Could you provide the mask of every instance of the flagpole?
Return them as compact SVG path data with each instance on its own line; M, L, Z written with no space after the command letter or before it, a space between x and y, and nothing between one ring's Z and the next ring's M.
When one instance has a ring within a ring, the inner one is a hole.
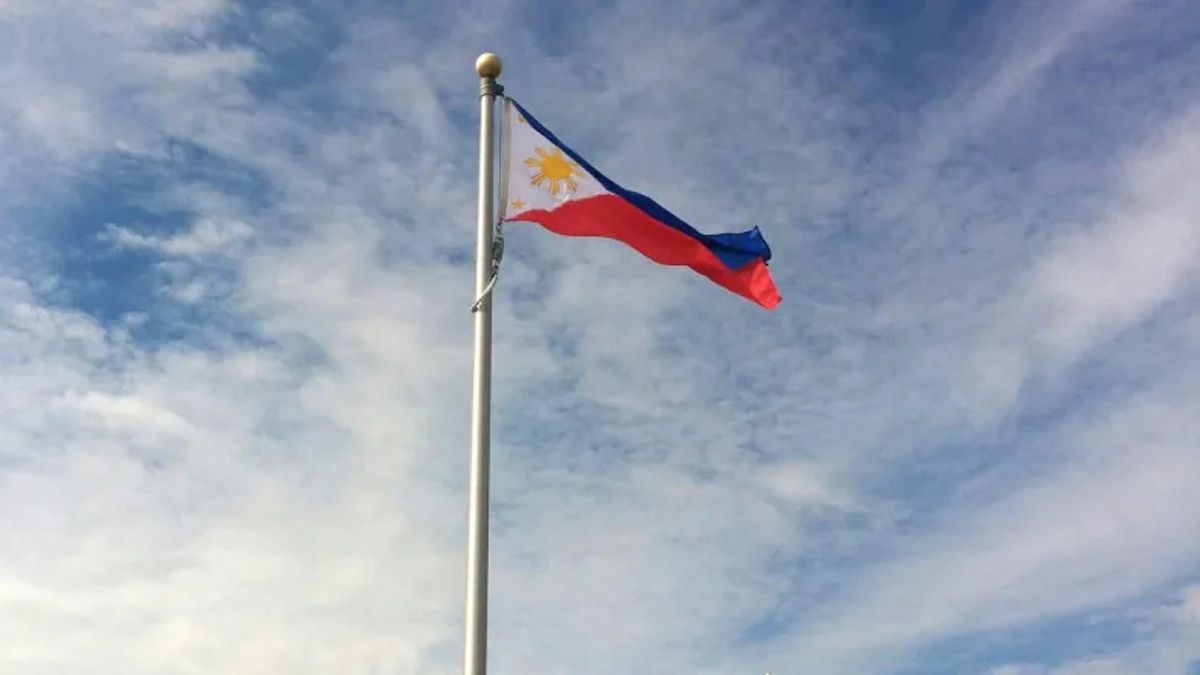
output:
M479 175L477 213L475 306L474 310L474 341L471 430L464 657L464 675L486 675L488 574L488 530L489 508L491 360L492 344L492 300L490 292L493 285L494 261L493 240L494 100L504 89L495 81L501 71L501 59L494 54L485 53L476 60L476 71L481 79Z

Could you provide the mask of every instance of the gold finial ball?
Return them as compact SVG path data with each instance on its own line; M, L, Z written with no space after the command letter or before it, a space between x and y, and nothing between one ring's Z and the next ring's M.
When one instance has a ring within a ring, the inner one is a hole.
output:
M499 56L491 52L480 55L477 59L475 66L478 75L482 78L495 78L500 75L502 68L502 62Z

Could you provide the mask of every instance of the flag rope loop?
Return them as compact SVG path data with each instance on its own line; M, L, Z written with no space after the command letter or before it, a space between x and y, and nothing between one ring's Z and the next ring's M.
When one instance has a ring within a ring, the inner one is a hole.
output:
M492 292L498 280L501 262L503 257L504 247L503 221L498 220L495 226L495 232L492 250L492 267L491 276L487 285L472 305L471 310L472 313L478 312L482 304Z

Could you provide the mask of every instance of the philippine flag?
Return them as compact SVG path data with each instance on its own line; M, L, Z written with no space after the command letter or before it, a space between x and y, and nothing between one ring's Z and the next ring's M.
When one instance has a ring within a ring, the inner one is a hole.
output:
M507 221L531 221L561 235L611 238L623 242L659 264L687 266L721 286L767 309L774 309L782 299L767 269L772 253L757 228L738 233L704 235L648 197L615 184L557 138L516 102L505 98L501 219Z

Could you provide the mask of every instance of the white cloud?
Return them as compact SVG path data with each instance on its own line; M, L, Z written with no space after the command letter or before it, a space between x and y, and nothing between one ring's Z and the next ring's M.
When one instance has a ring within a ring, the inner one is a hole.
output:
M823 474L822 470L806 463L793 461L760 467L760 479L765 487L775 494L797 504L826 505L842 508L851 507L849 497L831 485L831 480Z
M1200 552L1193 544L1200 529L1189 487L1200 477L1200 468L1189 449L1200 439L1200 429L1187 411L1199 403L1196 390L1175 372L1159 379L1148 398L1114 402L1075 423L1075 431L1041 450L1047 457L1024 454L1030 471L1057 469L1022 481L994 501L947 515L950 521L901 547L894 559L861 576L843 601L809 623L809 635L789 648L812 656L832 673L877 668L917 645L1117 604L1185 572ZM1200 156L1194 144L1200 129L1193 114L1187 114L1130 162L1123 195L1115 198L1112 214L1092 229L1054 241L1008 298L996 304L995 326L982 337L986 345L971 356L971 378L959 381L988 421L1013 409L1023 384L1034 378L1060 378L1064 368L1188 291L1196 268L1200 204L1185 187L1200 175ZM1079 664L1067 672L1126 672L1106 660Z
M164 409L145 399L129 396L116 396L94 391L76 395L68 393L63 403L98 417L105 424L137 431L161 431L171 433L187 433L191 426L183 418L169 410Z
M900 555L860 578L839 611L812 622L812 631L798 648L801 653L851 655L873 664L911 646L958 634L999 628L1118 603L1146 587L1171 580L1200 552L1192 543L1200 521L1188 505L1200 466L1188 450L1200 437L1200 430L1183 410L1196 402L1195 393L1142 403L1107 420L1096 420L1084 435L1063 441L1073 460L1058 471L1031 482L1011 496L978 510L957 514L945 530L908 541Z
M1173 123L1126 162L1122 191L1111 197L1112 209L1093 224L1073 228L1051 241L1011 287L1008 294L982 315L988 322L965 358L969 378L962 380L964 399L979 420L992 420L1010 409L1029 380L1050 377L1152 316L1159 308L1191 290L1200 261L1200 203L1186 187L1200 178L1200 149L1194 140L1200 129L1200 117L1192 110Z
M34 137L42 140L46 148L56 156L63 159L71 159L79 153L95 149L101 142L102 131L99 124L88 109L86 94L68 84L44 82L28 87L29 91L18 98L18 104L11 111L23 130Z
M558 44L502 2L452 21L419 5L345 9L329 27L343 40L317 68L260 93L243 75L281 75L267 39L220 32L254 10L213 2L60 5L26 2L4 16L28 36L63 32L52 50L29 37L19 59L1 68L5 114L73 100L72 115L0 120L0 133L18 149L0 160L0 181L26 202L47 200L40 182L68 191L114 153L165 184L152 195L113 194L189 228L171 234L150 223L112 222L99 236L115 247L157 254L152 284L164 297L115 319L69 307L84 271L0 282L0 463L0 663L24 673L80 673L98 664L127 673L457 672L471 270L459 260L470 247L474 88L469 56L496 33L510 36L509 87L605 169L714 231L765 212L789 309L767 318L679 271L659 269L606 242L553 239L533 228L513 226L497 312L492 647L496 672L748 672L808 658L825 672L886 672L922 645L1126 602L1176 579L1195 557L1195 438L1188 338L1166 331L1177 373L1148 367L1141 352L1114 366L1145 380L1090 404L1070 405L1040 433L1014 433L1002 420L1020 414L1030 386L1058 378L1190 293L1196 204L1186 188L1196 169L1191 117L1147 145L1114 192L1099 171L1072 176L1104 193L1100 212L1052 221L1054 236L1024 236L1032 221L1011 212L1010 185L984 165L965 176L933 166L980 138L1100 30L1119 30L1120 4L1075 5L1020 45L973 69L927 118L876 102L880 76L856 56L890 49L849 10L616 5ZM263 181L253 194L180 171L166 138L199 148L219 167ZM1186 642L1159 624L1144 651L1165 667L1185 663ZM1022 202L1045 210L1064 198L1058 184L1035 183ZM944 132L946 152L922 164L909 150ZM295 11L284 19L317 41L324 18ZM1138 651L1062 667L1130 667ZM996 673L1053 673L1054 664L1028 663ZM184 330L157 323L173 311L189 317ZM894 180L889 160L923 180ZM984 457L992 433L1003 457ZM1190 613L1189 594L1172 611Z
M1141 320L1179 291L1196 271L1200 249L1200 198L1187 188L1200 179L1200 112L1193 111L1175 124L1151 148L1133 162L1128 179L1130 187L1114 217L1085 232L1074 233L1055 243L1038 263L1029 281L1030 302L1038 305L1038 337L1055 356L1075 356L1099 340Z
M154 76L159 75L172 81L195 82L221 76L241 76L253 69L257 62L254 52L247 49L208 49L183 53L177 52L146 52L129 55L128 62L131 66L145 69Z
M121 247L152 250L173 256L195 256L228 252L230 248L250 238L253 234L253 229L244 222L233 220L215 220L204 218L193 223L188 230L169 236L148 235L140 234L126 227L110 223L102 236L107 241Z
M140 25L155 29L182 29L204 24L212 18L228 10L230 4L225 0L153 0L149 2L139 3L131 14Z
M1180 608L1183 621L1200 624L1200 586L1192 586L1185 589L1182 596L1182 600Z
M927 123L928 135L920 139L921 165L935 164L946 159L950 150L967 137L980 132L1013 106L1015 101L1037 89L1047 71L1062 59L1069 57L1080 41L1102 39L1105 31L1132 9L1134 4L1128 0L1098 0L1093 2L1078 2L1047 6L1031 3L1017 8L1016 19L999 18L997 59L984 78L972 71L967 82L963 83L935 114L935 118Z
M1183 588L1178 599L1147 612L1139 609L1130 612L1136 616L1137 636L1131 641L1122 640L1100 645L1085 656L1051 666L1032 664L1010 664L993 669L993 675L1139 675L1143 673L1190 673L1200 661L1200 631L1188 607L1195 595L1196 586Z

